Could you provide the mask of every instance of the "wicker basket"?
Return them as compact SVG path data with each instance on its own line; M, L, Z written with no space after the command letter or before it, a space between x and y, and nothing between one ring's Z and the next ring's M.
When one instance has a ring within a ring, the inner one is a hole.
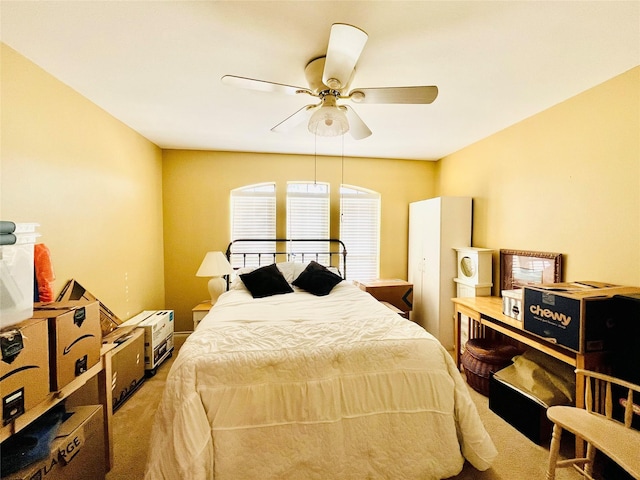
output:
M473 389L486 396L489 396L489 380L490 374L499 370L511 364L511 358L523 352L515 346L494 340L481 338L475 338L468 341L465 346L465 350L462 356L461 361L466 376L467 382Z

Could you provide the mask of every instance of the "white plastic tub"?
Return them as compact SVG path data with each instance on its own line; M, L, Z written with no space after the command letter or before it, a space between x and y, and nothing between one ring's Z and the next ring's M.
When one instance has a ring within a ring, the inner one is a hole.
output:
M34 232L27 233L15 233L16 243L12 245L0 245L0 328L4 329L22 321L31 318L33 314L34 292L34 245L38 234Z

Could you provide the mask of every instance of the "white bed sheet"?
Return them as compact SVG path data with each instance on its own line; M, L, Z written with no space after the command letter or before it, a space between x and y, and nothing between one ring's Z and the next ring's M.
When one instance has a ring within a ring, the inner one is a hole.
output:
M163 398L156 415L146 475L146 480L205 479L443 479L460 473L465 458L481 471L487 469L498 453L481 422L463 380L452 359L440 343L417 324L405 320L350 283L342 282L327 297L316 297L303 291L254 300L246 290L231 290L223 295L182 347L169 373Z

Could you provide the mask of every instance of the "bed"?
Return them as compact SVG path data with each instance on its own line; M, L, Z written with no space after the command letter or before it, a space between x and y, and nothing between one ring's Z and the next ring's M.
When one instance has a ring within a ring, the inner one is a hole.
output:
M405 319L332 271L336 266L344 276L347 252L338 240L325 241L339 246L311 256L305 247L303 255L293 254L289 242L282 262L280 252L262 259L269 265L247 266L248 252L240 252L242 264L228 254L239 273L183 346L173 363L155 419L145 476L146 480L335 479L443 479L459 474L466 458L478 471L489 468L497 452L479 417L466 386L449 353L423 328ZM279 288L284 288L280 274L292 291L255 297L254 277L264 270L278 278Z

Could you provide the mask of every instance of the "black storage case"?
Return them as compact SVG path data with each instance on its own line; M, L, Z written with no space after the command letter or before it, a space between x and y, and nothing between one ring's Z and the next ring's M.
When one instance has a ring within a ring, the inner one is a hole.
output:
M548 447L550 441L553 425L546 415L547 406L543 402L512 385L496 377L494 373L491 373L489 387L489 408L536 444Z
M613 340L614 344L611 352L612 374L616 377L626 380L635 384L640 384L640 294L614 295L616 323L622 325ZM624 471L611 460L605 457L602 475L604 480L633 480L633 477ZM618 402L614 402L614 417L621 421L623 420L623 409ZM640 418L635 414L632 423L632 428L640 429ZM636 394L634 398L634 403L640 403L640 396ZM619 395L624 397L626 392L622 391Z

